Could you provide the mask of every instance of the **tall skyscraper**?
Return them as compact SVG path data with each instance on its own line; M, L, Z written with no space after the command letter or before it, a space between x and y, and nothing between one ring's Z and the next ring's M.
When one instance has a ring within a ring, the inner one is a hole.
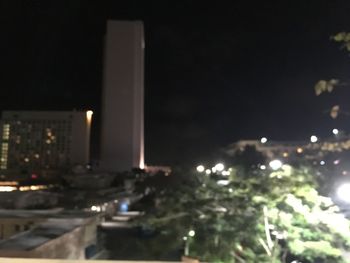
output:
M107 21L107 32L105 40L104 75L104 79L102 97L102 110L101 153L100 168L112 171L125 171L135 167L144 168L144 38L143 23L139 21Z
M43 169L51 169L68 168L74 164L86 165L89 161L90 130L92 117L92 111L83 112L73 111L6 111L2 113L2 118L0 128L0 141L1 145L0 154L0 170L4 172L9 171L23 170L29 172L39 171Z

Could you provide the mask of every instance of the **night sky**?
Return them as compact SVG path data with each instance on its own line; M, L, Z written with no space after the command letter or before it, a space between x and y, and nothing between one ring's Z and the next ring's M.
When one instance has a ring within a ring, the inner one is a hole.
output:
M206 4L202 1L98 1L76 0L64 1L34 0L28 1L0 0L0 87L0 110L55 110L94 109L95 125L93 136L93 156L98 156L98 135L102 73L103 36L107 19L143 20L145 25L146 45L145 86L145 110L146 164L175 164L198 161L230 143L242 139L252 139L264 136L277 140L308 139L312 133L324 137L329 136L334 126L350 133L350 118L342 116L334 121L324 112L336 103L350 110L350 87L339 89L336 93L315 97L313 86L320 79L338 78L348 82L350 77L350 56L331 40L330 36L340 31L350 31L350 1L323 0L313 1L211 1Z

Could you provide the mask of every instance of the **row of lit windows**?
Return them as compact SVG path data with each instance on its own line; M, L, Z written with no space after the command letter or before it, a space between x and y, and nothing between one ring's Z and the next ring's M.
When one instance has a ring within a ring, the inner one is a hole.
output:
M10 126L9 124L5 124L3 125L2 138L3 140L7 140L9 139L10 131Z
M7 165L8 151L8 143L4 142L1 145L1 154L0 165L0 169L5 170L3 169L7 169Z

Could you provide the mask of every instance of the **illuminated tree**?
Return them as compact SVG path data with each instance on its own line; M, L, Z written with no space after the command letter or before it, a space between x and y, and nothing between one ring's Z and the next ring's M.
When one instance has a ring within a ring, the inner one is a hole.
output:
M177 246L185 248L184 253L208 262L276 262L290 262L295 259L304 262L346 262L342 254L350 245L349 223L332 202L330 198L322 197L317 193L311 170L307 168L294 169L285 165L281 170L273 171L253 169L243 170L234 167L226 170L224 174L217 172L211 174L194 172L183 177L185 180L158 193L156 208L142 219L145 226L151 226L158 230L158 238L163 241L157 247L166 250Z

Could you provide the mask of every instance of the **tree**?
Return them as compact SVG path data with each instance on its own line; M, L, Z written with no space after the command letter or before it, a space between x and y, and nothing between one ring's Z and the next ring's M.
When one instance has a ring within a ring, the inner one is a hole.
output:
M254 168L243 172L237 168L233 167L226 171L225 176L220 173L207 174L194 172L187 175L185 183L178 184L159 193L157 199L156 209L146 215L142 220L143 225L150 226L158 230L158 238L169 242L158 243L158 249L165 250L176 247L185 246L184 253L208 262L285 262L295 260L302 260L302 262L346 262L342 255L342 251L349 248L350 242L349 223L330 199L319 195L315 189L316 185L313 178L313 171L307 167L295 169L289 166L285 166L279 171L264 171Z

